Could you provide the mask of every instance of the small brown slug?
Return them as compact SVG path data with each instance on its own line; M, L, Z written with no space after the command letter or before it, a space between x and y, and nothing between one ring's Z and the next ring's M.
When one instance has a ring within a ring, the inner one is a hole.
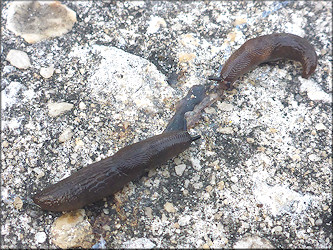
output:
M93 163L55 184L49 186L34 196L33 201L43 209L53 211L69 211L77 209L111 195L121 190L125 184L139 177L148 169L154 166L159 165L174 157L188 148L192 142L200 138L200 136L191 137L187 131L172 131L151 137L147 139L127 146L121 149L112 156L98 162Z
M275 33L273 34L260 36L247 41L228 58L222 69L219 77L210 77L209 80L214 80L219 82L222 89L229 89L235 81L242 75L248 72L258 65L262 63L274 61L282 59L287 59L297 61L301 63L303 68L302 77L307 79L315 71L317 64L317 56L314 47L305 39L296 35L285 33Z

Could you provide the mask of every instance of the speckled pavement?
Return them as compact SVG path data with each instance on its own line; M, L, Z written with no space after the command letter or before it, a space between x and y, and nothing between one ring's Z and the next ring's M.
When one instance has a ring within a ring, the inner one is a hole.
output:
M180 2L168 1L134 2L106 1L60 1L76 13L77 21L68 33L32 44L17 36L6 27L10 1L2 1L1 18L1 248L49 248L77 246L99 248L259 248L332 248L332 5L330 1L265 1L261 2L213 1ZM162 132L175 110L175 106L191 86L198 84L213 85L207 78L218 73L219 68L236 49L248 39L276 32L288 32L304 37L314 46L318 56L318 65L314 74L308 79L301 78L301 65L287 60L260 66L239 78L233 91L227 92L224 99L205 109L198 123L189 131L192 135L199 134L203 137L191 145L188 150L142 177L130 183L114 196L85 207L72 215L43 211L31 203L30 196L39 190L68 176L73 172L91 163L110 156L122 147ZM10 50L21 50L29 56L29 63L19 68L6 59ZM61 234L65 227L71 228L71 237Z

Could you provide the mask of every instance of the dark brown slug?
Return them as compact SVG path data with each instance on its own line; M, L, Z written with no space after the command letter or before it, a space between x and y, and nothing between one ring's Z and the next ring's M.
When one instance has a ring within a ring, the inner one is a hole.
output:
M148 169L152 167L163 163L187 149L193 141L199 139L200 136L191 137L187 131L174 131L164 133L130 145L121 149L112 156L98 162L91 164L59 182L48 187L38 193L33 197L33 201L43 209L53 211L69 211L81 208L87 204L92 203L117 192L121 190L125 184L139 177Z
M176 106L176 112L172 118L173 119L170 119L168 124L163 132L174 131L187 130L187 122L185 117L185 113L186 113L193 110L198 104L202 102L205 96L205 92L206 92L205 86L201 85L193 85L189 90L187 94L184 98L180 100Z
M277 33L273 34L261 36L248 40L228 58L221 71L220 76L216 78L212 77L208 79L218 81L223 89L227 89L231 87L234 82L242 75L248 72L258 65L262 63L274 61L282 59L287 59L297 61L301 63L303 68L302 77L307 79L315 70L317 65L317 56L314 47L305 39L296 35L285 33Z

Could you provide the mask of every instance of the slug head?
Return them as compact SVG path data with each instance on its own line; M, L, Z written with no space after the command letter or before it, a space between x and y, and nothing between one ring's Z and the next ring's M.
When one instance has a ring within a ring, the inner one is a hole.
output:
M208 80L210 80L217 81L219 85L220 89L225 90L229 90L233 87L232 86L231 82L225 81L223 78L219 77L209 77Z

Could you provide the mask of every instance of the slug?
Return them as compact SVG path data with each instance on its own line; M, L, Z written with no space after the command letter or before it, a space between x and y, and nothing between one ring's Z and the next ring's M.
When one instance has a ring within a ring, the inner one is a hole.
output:
M228 58L222 69L219 77L211 77L208 79L218 81L222 89L229 89L236 80L242 75L248 72L258 65L262 63L274 61L282 59L287 59L297 61L302 64L302 77L307 79L316 69L318 59L314 47L305 39L296 35L285 33L276 33L274 34L266 35L251 39L247 41Z
M171 131L187 130L187 122L185 118L185 113L193 110L195 106L202 102L205 96L205 90L206 92L205 86L201 85L193 85L189 90L186 96L182 99L179 102L176 106L176 112L174 116L170 119L168 124L164 132Z
M63 211L70 211L81 208L86 205L102 199L121 190L125 184L139 177L148 169L154 166L159 165L174 157L188 148L192 142L200 138L200 135L191 137L187 131L172 131L151 137L147 139L127 146L121 149L112 156L98 162L89 165L57 183L49 186L34 196L33 201L43 209L56 212Z

